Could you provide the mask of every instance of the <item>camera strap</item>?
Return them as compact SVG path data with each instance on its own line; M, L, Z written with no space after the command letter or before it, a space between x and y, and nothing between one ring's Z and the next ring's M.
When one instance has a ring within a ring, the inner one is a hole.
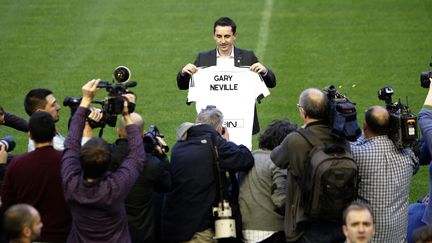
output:
M216 204L228 198L227 194L226 183L226 176L221 171L220 166L220 162L218 150L218 143L215 135L213 133L211 136L211 148L213 156L213 169L216 182L217 194L216 200Z

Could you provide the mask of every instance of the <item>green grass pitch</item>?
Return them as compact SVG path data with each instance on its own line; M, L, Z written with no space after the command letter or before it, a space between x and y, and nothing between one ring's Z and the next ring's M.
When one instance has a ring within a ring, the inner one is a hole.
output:
M287 0L236 1L168 0L153 1L143 0L66 1L49 0L29 1L2 0L0 6L0 104L8 111L27 118L23 108L23 97L31 88L42 87L52 89L61 104L65 96L81 96L80 87L91 78L100 78L110 81L115 66L126 65L132 70L132 79L138 81L138 86L132 90L138 95L137 111L145 117L146 125L156 124L165 136L171 147L174 143L176 126L185 121L193 121L195 114L194 107L185 105L187 93L176 88L175 76L179 69L188 62L192 62L198 52L214 48L212 29L214 20L222 16L230 16L238 23L237 47L255 50L262 63L274 71L278 80L277 87L270 90L271 94L257 107L262 128L275 119L288 118L300 124L296 105L299 93L307 87L323 87L334 84L353 101L357 103L359 124L362 124L363 112L368 106L384 103L377 99L377 90L385 86L391 86L395 90L394 101L400 97L403 103L409 96L409 105L414 113L419 112L427 91L419 86L419 72L428 69L432 53L432 2L428 0L384 0L380 1L320 0L291 1ZM413 179L410 202L428 191L428 174L425 166ZM27 136L2 126L0 136L15 135L18 145L14 152L21 153L26 150ZM68 108L63 106L58 129L64 136L67 132ZM103 136L109 141L114 141L114 129L107 127ZM97 95L101 100L106 93L102 89ZM254 136L255 149L257 143Z

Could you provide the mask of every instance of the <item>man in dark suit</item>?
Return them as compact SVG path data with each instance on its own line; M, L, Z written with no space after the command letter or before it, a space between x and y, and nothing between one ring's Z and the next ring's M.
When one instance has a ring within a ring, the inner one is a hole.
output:
M197 67L220 66L234 66L238 67L245 66L250 66L250 70L259 73L262 77L267 87L272 88L276 86L276 78L273 72L259 62L253 51L241 49L234 47L234 42L237 35L235 22L231 19L227 17L220 17L214 24L214 39L217 45L216 49L199 53L194 63L190 63L184 66L177 76L177 84L180 90L185 90L189 88L189 81L192 74L198 71ZM252 134L255 134L259 132L259 125L255 106L254 117L254 121Z

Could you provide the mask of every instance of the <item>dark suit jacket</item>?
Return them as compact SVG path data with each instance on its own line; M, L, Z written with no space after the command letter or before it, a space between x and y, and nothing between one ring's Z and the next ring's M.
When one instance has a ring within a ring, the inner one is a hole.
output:
M241 49L234 47L234 63L236 67L245 66L250 66L255 63L259 62L253 51ZM198 67L216 66L216 49L208 51L199 53L194 63ZM184 90L188 89L189 85L190 75L186 74L181 74L181 69L177 76L177 84L179 89ZM268 88L272 88L276 86L276 78L273 72L268 68L266 69L268 70L267 74L262 76L265 83ZM260 129L256 110L255 106L254 117L254 121L252 134L258 133Z

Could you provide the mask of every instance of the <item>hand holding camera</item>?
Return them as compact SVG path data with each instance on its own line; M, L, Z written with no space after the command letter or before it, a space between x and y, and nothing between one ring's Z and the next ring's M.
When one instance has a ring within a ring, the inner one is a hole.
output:
M3 148L6 152L10 152L15 148L16 144L14 140L13 141L13 136L9 135L5 137L0 139L0 147L4 147Z
M112 127L115 127L117 115L122 114L124 106L128 106L128 113L132 113L135 108L135 96L128 88L137 86L137 82L133 81L129 81L131 74L128 68L124 66L119 66L114 70L112 83L98 79L97 84L93 83L98 88L104 88L108 93L104 100L93 100L96 89L92 91L88 90L90 83L83 92L83 98L65 97L63 104L65 106L69 106L71 111L71 117L73 115L80 104L85 95L90 95L92 103L101 105L103 117L96 122L89 118L89 123L92 128L103 128L107 124ZM84 105L89 106L89 101L87 100ZM127 101L126 105L123 101Z
M432 88L429 87L428 95L427 96L425 102L426 105L432 105ZM432 78L429 78L429 82L431 82L432 80Z
M88 109L90 110L90 114L88 115L88 119L97 123L102 119L103 115L102 110L98 108L96 108L92 106Z
M164 134L161 133L155 125L151 125L148 129L146 133L145 132L143 140L145 151L148 153L154 153L155 155L164 157L169 151L169 147L163 138L164 138Z
M8 155L6 150L5 146L0 145L0 164L6 164Z
M155 147L156 153L160 156L165 156L166 154L169 150L169 148L167 144L164 140L164 139L158 136L156 137L157 143L157 145Z
M228 128L226 127L222 127L221 130L220 134L222 138L228 141L229 141L229 135Z
M3 108L3 107L0 106L0 125L4 124L5 122L5 112Z

